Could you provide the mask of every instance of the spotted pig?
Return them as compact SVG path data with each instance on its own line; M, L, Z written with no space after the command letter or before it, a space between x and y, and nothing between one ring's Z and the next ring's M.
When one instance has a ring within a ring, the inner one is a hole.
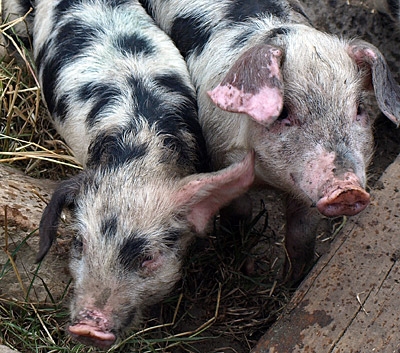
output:
M55 126L84 167L83 172L60 183L44 211L40 224L40 247L37 260L42 260L55 240L60 215L65 207L72 211L72 228L74 235L71 252L70 268L74 281L74 292L71 302L71 322L68 329L74 338L86 344L108 349L129 326L139 323L144 308L159 301L170 292L180 277L182 260L188 245L195 236L205 233L210 219L223 206L247 190L254 177L254 155L251 151L240 162L214 173L210 172L204 140L198 120L195 93L184 61L172 42L153 22L138 2L133 0L37 0L34 5L33 33L33 49L43 96Z

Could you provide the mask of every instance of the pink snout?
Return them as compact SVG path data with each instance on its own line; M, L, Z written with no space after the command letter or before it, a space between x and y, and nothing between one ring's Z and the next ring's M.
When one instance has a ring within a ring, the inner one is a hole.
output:
M84 318L77 323L68 327L68 329L72 337L77 340L86 345L95 346L102 349L107 349L115 343L116 339L115 334L111 332L106 328L107 324L107 319L103 318L102 315L91 311L84 313Z
M337 185L336 188L328 193L317 202L317 208L321 214L328 217L347 216L355 215L364 210L368 205L370 201L370 196L363 188L352 185L344 186Z

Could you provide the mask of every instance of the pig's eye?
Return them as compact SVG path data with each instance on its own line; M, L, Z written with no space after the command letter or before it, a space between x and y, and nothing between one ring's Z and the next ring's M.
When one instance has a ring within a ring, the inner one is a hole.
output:
M158 251L157 251L149 255L147 255L143 257L143 261L141 265L141 267L146 271L144 272L150 273L155 271L161 267L164 262L164 257L162 253Z
M283 106L282 110L277 120L277 122L279 122L281 126L285 126L288 127L293 125L293 121L289 115L289 111L287 107L285 106Z
M357 108L356 119L357 122L361 124L366 125L368 124L368 115L365 109L363 104L359 104Z
M288 118L288 110L286 106L283 106L282 110L277 120L280 121L282 121Z
M79 249L83 248L83 244L82 240L78 237L74 237L73 242L73 246L78 249L79 247Z
M82 254L83 250L83 243L80 237L74 237L72 241L72 253L74 257L78 257L80 258Z
M145 255L147 256L143 256L142 261L142 266L145 266L146 263L151 261L153 260L153 256L151 255Z
M359 104L357 108L357 115L362 115L364 112L364 108L362 104Z

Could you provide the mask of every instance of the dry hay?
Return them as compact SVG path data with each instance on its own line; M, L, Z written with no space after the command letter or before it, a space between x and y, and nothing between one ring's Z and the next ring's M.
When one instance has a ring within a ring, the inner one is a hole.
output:
M59 137L48 118L47 111L41 97L39 85L35 74L33 61L29 51L17 37L9 35L15 25L25 19L21 18L13 21L3 23L0 28L0 33L11 43L7 46L16 48L14 56L8 56L4 52L4 57L0 59L0 163L5 163L13 165L23 170L29 175L37 177L50 177L56 179L62 178L80 168L69 149Z

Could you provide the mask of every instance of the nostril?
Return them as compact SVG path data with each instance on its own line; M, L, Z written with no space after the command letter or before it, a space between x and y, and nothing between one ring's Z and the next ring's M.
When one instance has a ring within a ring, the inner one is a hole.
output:
M322 198L318 201L317 206L318 210L324 215L328 217L345 216L343 215L350 216L355 215L364 210L368 205L370 201L370 196L367 192L362 189L357 189L341 190L339 189L330 195Z

